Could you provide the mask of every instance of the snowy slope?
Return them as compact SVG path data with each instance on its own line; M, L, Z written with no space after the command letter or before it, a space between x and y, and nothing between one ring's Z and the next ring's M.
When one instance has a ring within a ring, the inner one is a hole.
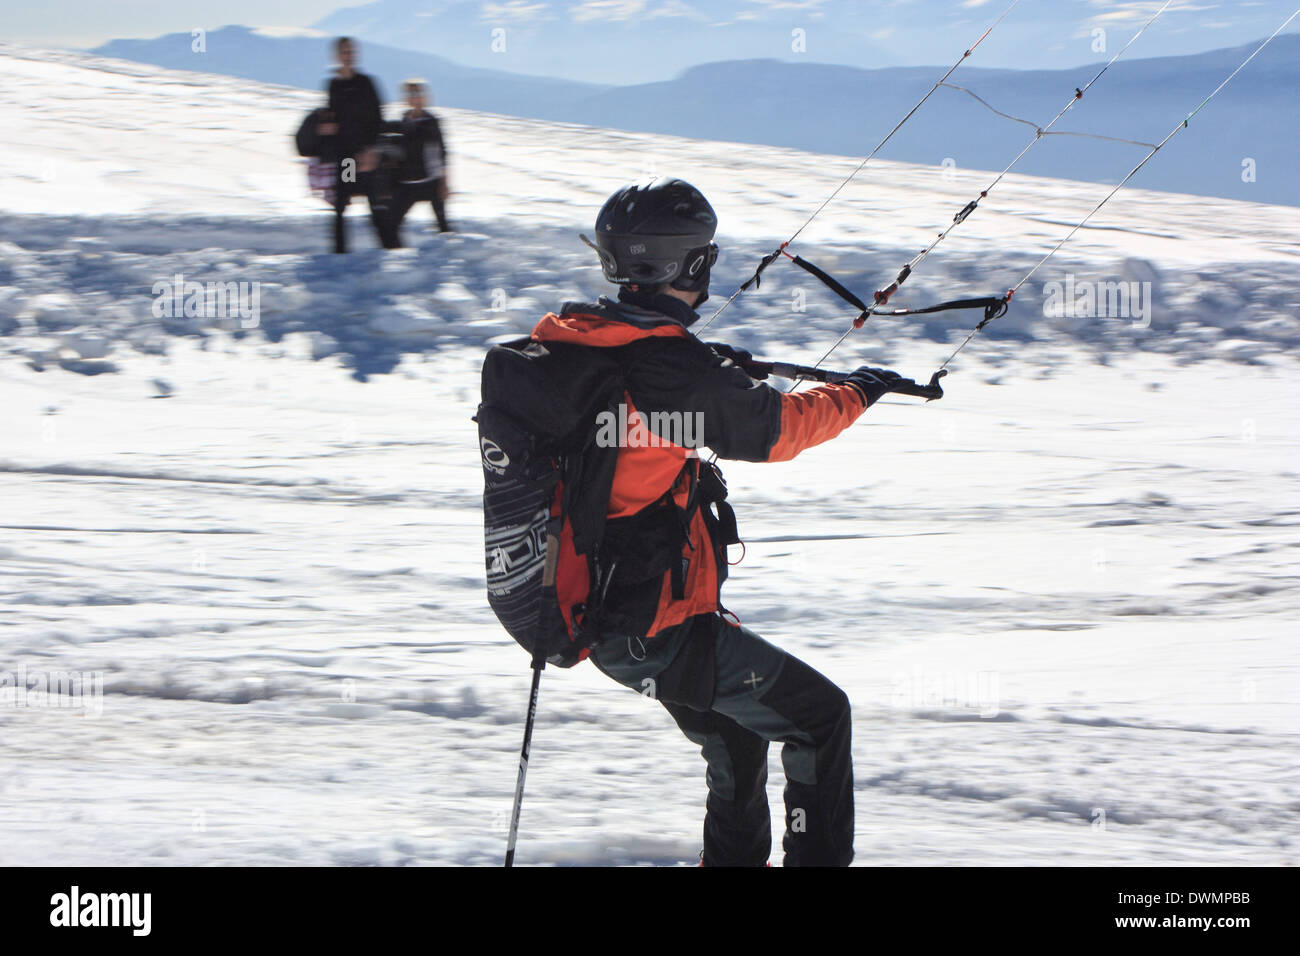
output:
M99 673L105 694L96 709L0 705L0 863L496 863L503 846L527 687L526 658L498 628L482 597L480 474L472 422L483 341L529 325L561 298L601 292L598 270L575 236L615 184L648 170L685 173L712 197L724 223L719 299L853 167L841 158L573 128L452 110L456 236L432 236L423 218L407 227L414 249L378 251L352 220L361 250L346 259L325 255L326 214L307 197L288 137L312 98L299 92L83 57L6 48L0 56L0 130L24 148L0 150L0 172L23 185L0 197L0 609L5 671ZM1298 443L1296 231L1290 209L1136 192L1121 195L1039 279L1137 277L1157 284L1153 321L1043 319L1037 282L955 362L943 402L885 401L849 434L786 465L727 468L749 551L728 586L728 605L760 633L800 654L844 686L854 704L859 863L1295 863L1300 673L1296 636ZM586 667L545 675L519 858L522 863L693 861L704 803L703 763L660 708ZM882 283L983 184L979 175L882 162L805 234L798 250L866 290ZM908 284L915 300L998 291L1021 275L1099 197L1098 187L1018 178L1005 183ZM807 313L789 311L799 277L775 266L709 330L768 356L813 361L851 318L823 291L805 285ZM153 317L151 286L175 274L263 282L261 323ZM922 376L947 354L965 319L931 323L876 322L845 342L834 363L874 360ZM771 798L779 806L781 772L773 754Z

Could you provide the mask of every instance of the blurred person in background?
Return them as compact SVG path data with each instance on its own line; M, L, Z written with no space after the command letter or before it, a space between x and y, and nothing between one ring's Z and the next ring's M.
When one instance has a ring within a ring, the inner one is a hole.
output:
M373 148L384 126L379 90L371 77L355 69L356 45L350 37L340 37L335 42L336 73L327 86L329 112L333 120L319 124L319 136L332 138L333 150L339 161L335 184L333 233L335 253L345 253L347 249L344 213L353 195L365 195L371 207L371 217L381 244L387 248L397 245L391 225L391 207L376 206L373 190L375 182L373 174L379 159Z
M408 109L397 123L389 124L393 131L402 133L404 153L392 211L394 235L414 203L425 201L430 202L440 232L452 232L445 213L445 202L450 193L447 181L447 150L439 122L426 108L429 98L427 84L420 79L409 79L404 85Z

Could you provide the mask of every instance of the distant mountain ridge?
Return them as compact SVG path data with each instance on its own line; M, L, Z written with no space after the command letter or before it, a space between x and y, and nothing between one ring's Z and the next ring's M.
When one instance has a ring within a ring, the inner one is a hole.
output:
M204 53L192 52L190 34L173 34L151 39L119 39L89 51L98 55L136 61L162 67L219 74L309 89L324 89L333 68L329 37L269 35L243 26L228 26L206 33ZM602 86L552 78L528 76L464 66L435 55L362 42L359 69L378 78L382 95L389 101L400 99L402 80L417 75L429 81L440 103L462 108L547 119L568 118L569 103L605 90Z
M438 103L476 110L620 129L779 146L848 155L865 155L939 76L939 67L902 67L868 70L833 65L762 60L728 61L693 67L671 81L614 87L461 66L433 55L363 43L360 68L377 76L386 97L396 100L401 79L416 73L430 80ZM1135 186L1265 203L1300 205L1300 124L1294 123L1300 100L1300 34L1283 34L1250 63L1133 182ZM1054 128L1154 143L1159 141L1235 68L1258 44L1191 55L1119 61ZM92 51L100 55L309 88L324 86L329 51L327 38L266 36L243 27L228 27L208 33L206 54L191 53L189 34L108 43ZM997 116L961 91L941 88L881 154L882 158L974 169L1003 169L1035 133L1031 128ZM999 111L1045 125L1100 68L1094 64L1059 70L1027 71L963 67L950 80L976 93ZM1015 169L1019 173L1114 184L1146 154L1143 147L1054 135L1036 146Z
M697 64L727 60L769 59L871 68L949 63L1008 7L1008 0L636 0L373 0L334 10L311 25L327 35L352 35L366 41L449 56L466 65L620 85L664 81ZM1053 0L1018 4L981 45L973 64L991 68L1048 69L1073 66L1098 57L1095 31L1103 28L1111 54L1154 13L1158 3L1105 0ZM1255 0L1231 4L1173 4L1144 34L1134 54L1151 57L1175 56L1238 45L1268 34L1295 6L1287 0Z

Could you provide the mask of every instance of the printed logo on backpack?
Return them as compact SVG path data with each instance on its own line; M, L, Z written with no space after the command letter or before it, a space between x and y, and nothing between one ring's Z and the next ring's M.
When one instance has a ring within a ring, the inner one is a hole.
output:
M600 448L595 441L598 414L623 396L622 369L613 355L573 346L547 346L525 339L492 347L485 359L482 376L482 402L476 415L484 476L485 569L489 604L512 637L530 653L540 646L548 662L568 668L585 658L597 633L585 629L592 574L607 507L617 449Z

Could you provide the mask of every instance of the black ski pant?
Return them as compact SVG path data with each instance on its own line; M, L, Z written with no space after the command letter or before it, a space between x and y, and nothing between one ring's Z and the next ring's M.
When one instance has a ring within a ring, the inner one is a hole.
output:
M440 178L426 182L398 183L392 211L394 230L398 230L407 213L418 202L426 201L430 203L440 232L450 232L451 228L447 219L442 192L444 180Z
M611 634L592 650L592 660L603 673L639 693L659 699L688 738L698 745L707 763L703 863L708 866L762 866L771 852L771 820L766 791L768 742L781 742L785 778L785 866L845 866L853 859L854 819L850 705L844 692L816 670L743 627L735 626L717 614L698 616L649 639Z
M385 249L398 247L397 230L393 216L392 197L381 194L376 178L372 172L361 173L356 171L355 163L350 166L349 179L345 180L344 162L340 162L336 173L333 223L334 253L347 253L347 240L344 213L352 196L365 195L369 206L371 220L380 243Z

